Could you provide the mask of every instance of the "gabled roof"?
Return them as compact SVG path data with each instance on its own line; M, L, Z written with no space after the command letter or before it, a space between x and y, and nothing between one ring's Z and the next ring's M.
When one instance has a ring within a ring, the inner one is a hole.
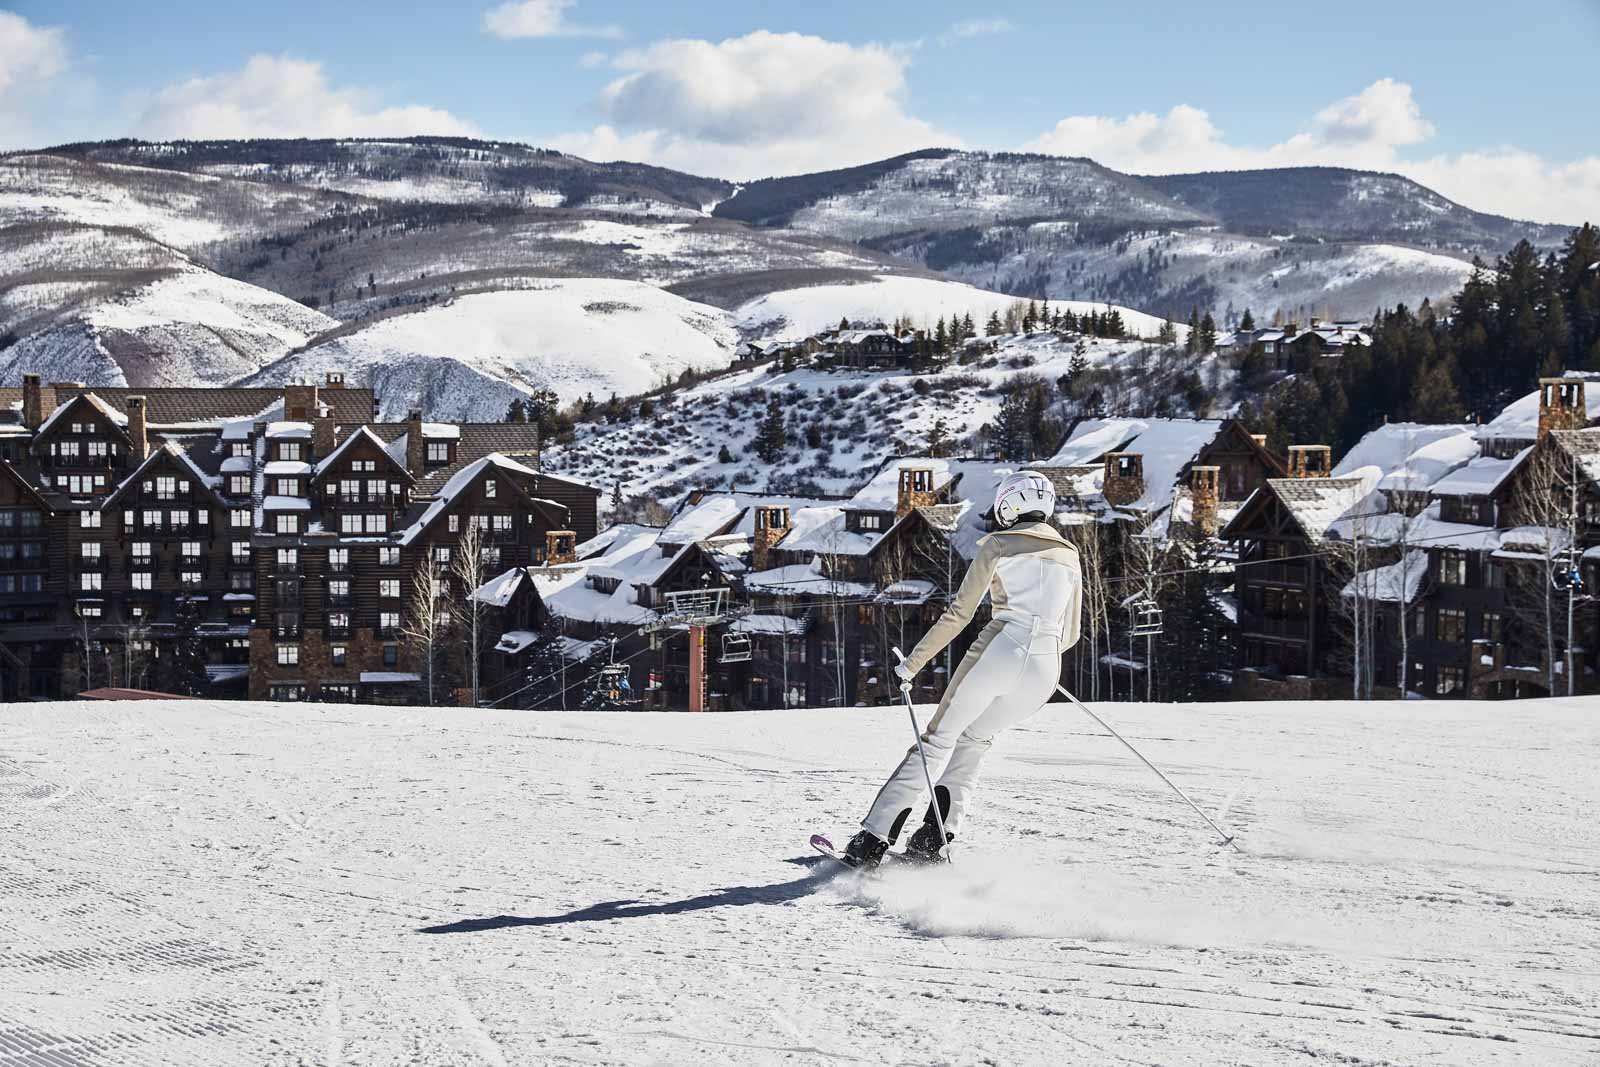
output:
M131 444L131 438L127 430L127 417L109 406L100 397L93 393L79 393L58 406L41 424L35 433L33 446L36 450L39 444L58 422L64 421L68 412L82 406L87 406L107 421L119 434L125 442Z
M1335 523L1348 515L1370 495L1377 480L1377 474L1369 471L1367 475L1339 478L1269 479L1267 489L1276 495L1308 541L1314 543L1321 542Z
M506 480L518 496L532 508L549 509L552 515L563 516L559 521L566 521L567 509L560 504L531 496L519 481L518 476L537 478L537 472L505 456L493 452L456 471L417 517L404 528L399 537L400 544L409 545L436 522L455 501L458 496L489 471L499 471L508 475Z
M56 386L58 407L73 392L92 392L125 418L127 397L144 396L147 421L157 425L211 424L230 420L259 419L283 402L283 387L161 387L103 386L78 387ZM328 407L330 416L339 424L370 422L374 413L373 390L367 387L319 388L318 401Z
M523 567L514 567L490 579L473 592L473 599L503 609L511 600L517 591L528 578L527 569Z
M390 453L384 441L365 425L361 425L344 437L328 455L317 462L312 479L313 483L319 482L325 472L332 469L333 465L347 449L356 442L364 440L371 443L381 453L394 469L398 470L408 481L414 484L416 480L401 462Z
M0 472L11 478L39 507L47 512L53 511L52 507L31 482L9 462L4 459L0 459Z
M132 486L140 480L148 469L164 460L174 460L197 480L218 506L228 506L217 491L217 477L202 470L182 447L170 440L152 449L143 461L104 498L99 505L102 510L108 508Z
M1233 445L1252 451L1271 473L1281 477L1288 475L1286 464L1253 435L1239 419L1230 418L1224 420L1221 428L1215 438L1200 450L1195 460L1203 463L1210 453L1221 450Z

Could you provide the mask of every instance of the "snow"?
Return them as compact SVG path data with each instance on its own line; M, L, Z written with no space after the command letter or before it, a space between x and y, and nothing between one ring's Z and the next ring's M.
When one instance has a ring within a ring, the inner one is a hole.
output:
M497 576L493 577L475 590L473 596L477 600L495 607L502 608L507 605L525 573L524 568L514 567Z
M372 671L360 673L360 682L368 684L398 684L419 682L421 679L419 674L407 672Z
M1171 503L1180 472L1221 431L1222 421L1200 419L1084 420L1049 465L1076 466L1091 463L1110 448L1100 448L1105 442L1120 438L1122 444L1114 450L1140 454L1144 487L1140 497L1127 506L1134 509L1146 510L1165 507Z
M518 654L539 639L538 632L519 630L512 630L504 633L494 647L494 651L506 654Z
M1364 435L1333 469L1332 476L1338 478L1349 476L1369 467L1377 468L1386 476L1399 474L1396 485L1384 484L1383 488L1422 489L1478 454L1474 425L1402 423L1389 423Z
M291 440L300 439L309 440L312 433L312 427L310 423L301 421L274 421L268 423L265 434L267 438L274 439Z
M265 464L263 470L266 475L271 476L279 475L288 476L292 475L303 476L312 472L312 465L303 461L281 460L274 460Z
M1429 572L1428 554L1425 550L1415 549L1407 552L1404 558L1393 563L1361 572L1344 586L1340 596L1346 599L1360 598L1409 605L1416 599Z
M425 439L446 440L457 440L461 437L460 426L456 424L436 423L422 423L422 434Z
M1131 418L1085 419L1075 427L1067 440L1049 461L1048 466L1079 466L1097 463L1106 453L1122 450L1122 446L1128 442L1148 425L1147 421Z
M932 330L938 319L970 314L980 327L992 312L1003 314L1020 298L944 279L879 275L858 283L822 285L772 292L744 303L734 313L735 321L746 335L797 341L837 327L842 319L870 322L909 317L915 327ZM1159 331L1164 320L1157 316L1125 308L1118 308L1129 333L1153 338ZM1105 313L1108 304L1077 301L1051 301L1052 308L1071 309L1077 316L1088 312ZM1186 327L1179 327L1180 340Z
M795 636L804 633L807 627L806 620L792 618L781 615L767 615L753 614L736 620L728 627L731 631L741 633L776 636L781 635Z
M707 370L729 366L739 341L726 312L641 283L614 279L574 278L540 281L535 288L466 294L419 310L383 317L303 350L262 373L276 383L293 376L317 380L329 370L344 370L350 383L373 386L379 393L385 418L402 418L406 410L420 406L438 418L484 421L502 420L511 399L543 388L553 389L564 404L592 393L603 401L612 391L624 396L642 394L686 369Z
M1485 456L1475 458L1432 485L1429 491L1435 496L1487 496L1496 492L1509 474L1516 469L1532 450L1532 446L1528 446L1511 459L1501 459Z
M1503 703L1408 702L1105 706L1102 710L1206 808L1240 831L1241 853L1216 849L1192 815L1117 744L1058 704L996 743L977 808L950 867L859 876L824 863L804 846L810 832L846 833L907 743L904 708L687 715L551 713L190 701L6 705L0 712L0 822L9 848L0 889L8 1047L21 1061L172 1065L406 1062L423 1067L550 1063L1406 1063L1579 1065L1592 1062L1600 1031L1600 979L1592 966L1600 907L1596 700Z
M290 510L305 511L310 509L311 503L308 498L300 497L269 495L262 500L262 509L266 511L283 510Z

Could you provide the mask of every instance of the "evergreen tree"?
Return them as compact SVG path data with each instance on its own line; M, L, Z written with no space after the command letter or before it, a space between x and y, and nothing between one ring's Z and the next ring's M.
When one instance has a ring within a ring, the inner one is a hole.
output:
M777 395L769 395L766 413L758 432L754 447L759 457L769 464L774 463L782 456L787 444L787 439L781 403Z
M1198 349L1200 322L1197 308L1192 308L1187 324L1189 328L1185 341L1185 355L1195 355Z
M936 417L928 433L927 446L927 454L934 458L942 458L946 456L949 448L949 435L946 421L942 415Z
M992 337L998 336L1005 332L1000 316L998 311L992 311L990 316L986 324L985 332L987 336Z
M1251 311L1247 306L1238 325L1238 330L1243 331L1254 331L1256 327L1255 322Z
M937 321L934 337L934 350L941 355L945 354L950 346L950 339L946 327L945 319L941 316Z
M976 337L977 335L975 324L970 311L964 317L962 321L962 337L963 341Z
M620 480L615 480L613 486L610 502L611 512L611 522L621 521L624 505L621 484Z
M847 317L842 317L838 326L838 331L843 332L847 331L851 328Z
M1163 320L1158 332L1158 343L1164 346L1171 346L1176 344L1176 329L1174 324L1168 320Z
M526 404L520 396L511 401L504 421L511 423L528 423L528 416Z
M191 696L205 696L209 683L199 630L202 618L198 602L190 596L180 596L177 601L174 618L174 637L169 655L164 657L163 688L177 694Z
M1217 330L1215 322L1211 313L1207 311L1200 320L1199 329L1199 336L1196 347L1200 354L1209 354L1215 350L1217 338Z
M718 458L718 462L725 465L729 465L735 463L735 458L726 443L719 446Z

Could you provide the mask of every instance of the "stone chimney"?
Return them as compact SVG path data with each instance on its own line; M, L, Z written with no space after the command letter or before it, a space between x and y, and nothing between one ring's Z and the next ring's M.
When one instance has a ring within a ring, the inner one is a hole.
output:
M1191 521L1200 533L1208 538L1216 535L1219 526L1220 466L1193 466L1190 471Z
M1320 445L1291 445L1288 450L1288 477L1304 479L1329 477L1331 471L1331 446Z
M761 571L770 569L771 553L774 547L791 530L790 511L787 505L757 507L755 517L755 526L752 543L752 570Z
M283 388L285 413L284 417L286 421L297 422L310 422L316 412L318 401L318 388L315 384L305 383L286 383Z
M345 379L343 371L330 371L326 373L324 388L330 390L345 388Z
M1580 429L1587 424L1585 390L1585 382L1581 379L1555 378L1544 378L1539 381L1540 394L1538 420L1538 437L1542 439L1545 434L1552 430Z
M334 421L331 414L331 408L325 403L319 403L316 409L316 414L312 422L312 446L315 460L321 460L331 454L336 446Z
M419 407L409 410L406 422L406 467L414 477L421 477L425 467L426 446L423 434L422 412Z
M23 393L22 408L23 424L30 429L37 430L49 414L43 410L43 395L40 374L30 372L22 374L22 385Z
M934 487L934 471L932 467L912 466L905 466L898 469L898 485L896 513L896 519L903 517L916 507L931 506L937 503Z
M546 533L546 546L545 561L547 565L563 565L576 563L576 533L568 530L553 530Z
M146 399L143 395L127 396L124 401L128 420L127 431L131 441L131 454L135 463L141 462L149 455L149 444L146 405Z
M1144 494L1144 479L1142 467L1142 455L1138 453L1113 452L1105 455L1102 494L1109 504L1120 507L1133 503Z

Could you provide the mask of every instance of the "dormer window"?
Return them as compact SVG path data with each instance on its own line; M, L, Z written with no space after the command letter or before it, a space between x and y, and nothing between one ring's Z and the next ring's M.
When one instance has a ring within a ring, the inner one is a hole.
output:
M882 519L880 515L874 514L860 514L859 519L858 528L865 531L876 531L882 529Z
M279 459L286 461L300 461L302 457L302 443L297 441L279 442Z
M279 478L276 483L276 491L275 495L287 497L298 497L300 493L300 480L295 478Z
M426 458L427 464L433 465L448 464L450 448L448 441L427 441Z
M236 441L231 444L230 449L230 456L234 458L250 458L252 454L252 448L250 442L246 441Z

